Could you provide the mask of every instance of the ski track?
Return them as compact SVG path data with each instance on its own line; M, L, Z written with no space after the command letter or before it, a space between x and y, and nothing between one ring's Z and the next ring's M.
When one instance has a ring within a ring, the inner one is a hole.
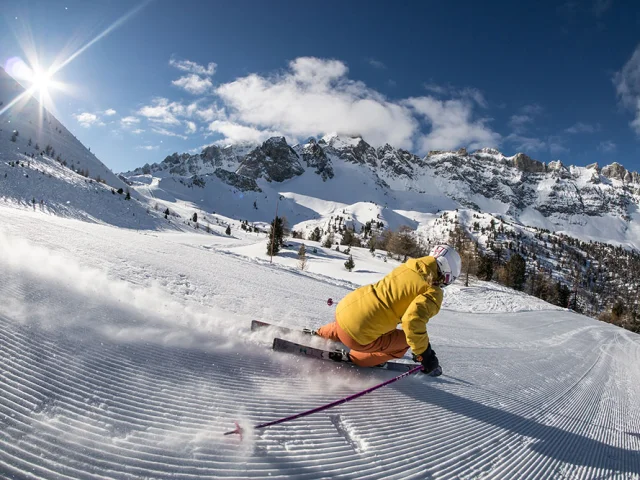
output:
M0 332L0 477L13 478L91 479L96 478L280 478L459 479L492 478L640 479L639 336L615 327L559 309L534 311L509 304L509 293L496 290L491 302L499 313L487 313L481 293L475 296L461 288L448 292L451 309L445 309L429 323L429 331L446 373L440 377L415 376L328 411L258 431L248 430L243 441L235 436L223 436L237 419L245 427L316 407L393 377L392 372L363 370L270 352L270 332L249 332L251 318L296 326L317 326L331 320L333 310L325 305L327 296L338 300L353 287L348 281L296 271L224 251L226 247L210 246L211 236L180 237L159 232L153 235L53 218L35 220L16 210L0 209ZM197 245L201 238L212 248Z

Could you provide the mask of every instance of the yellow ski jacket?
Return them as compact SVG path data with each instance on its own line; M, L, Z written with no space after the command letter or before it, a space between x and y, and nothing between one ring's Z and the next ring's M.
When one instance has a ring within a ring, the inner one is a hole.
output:
M336 308L336 320L340 327L361 345L367 345L386 333L396 329L397 324L401 322L408 344L416 355L423 353L428 348L429 338L425 327L428 320L439 312L443 299L442 289L433 283L438 275L435 257L427 256L409 260L395 269L377 283L361 287L350 293L340 301Z

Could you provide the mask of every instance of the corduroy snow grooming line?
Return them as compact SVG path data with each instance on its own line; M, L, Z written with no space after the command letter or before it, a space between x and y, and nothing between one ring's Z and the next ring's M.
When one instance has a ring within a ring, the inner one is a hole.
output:
M372 392L397 381L421 370L424 368L420 365L391 379L369 388L362 391L332 402L306 411L269 422L260 424L254 427L255 430L265 428L269 426L285 423L290 421L323 411L350 401ZM242 439L243 430L237 422L235 422L236 426L235 430L227 432L223 435L239 434Z

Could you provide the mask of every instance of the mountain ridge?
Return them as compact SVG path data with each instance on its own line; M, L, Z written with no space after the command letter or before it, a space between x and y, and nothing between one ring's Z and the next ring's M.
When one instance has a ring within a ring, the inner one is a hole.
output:
M123 175L130 176L147 174L184 177L212 174L219 170L218 177L239 189L256 190L258 180L285 185L298 177L311 174L319 177L329 190L339 164L357 166L356 174L365 174L373 179L371 189L382 189L391 200L414 193L427 194L431 197L446 196L460 207L509 217L522 224L573 234L581 238L603 241L605 236L591 230L609 230L614 220L619 235L611 240L640 250L640 175L615 162L604 167L594 164L583 167L564 164L558 160L546 163L534 159L523 153L507 156L493 148L483 148L470 153L464 148L452 151L432 151L424 157L387 145L375 148L359 137L344 138L337 135L327 135L318 140L310 139L304 144L289 145L283 137L274 137L252 147L244 143L238 151L233 145L207 147L199 154L171 154L161 162L139 168ZM414 198L410 203L419 206L421 200ZM600 224L590 226L596 219Z

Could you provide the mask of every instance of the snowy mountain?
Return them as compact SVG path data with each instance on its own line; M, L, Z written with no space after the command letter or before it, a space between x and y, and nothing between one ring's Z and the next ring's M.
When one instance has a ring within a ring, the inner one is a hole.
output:
M225 182L241 190L256 190L256 181L283 182L280 191L291 191L303 195L318 196L316 177L322 180L324 193L320 198L351 204L361 201L372 200L394 210L408 210L424 213L434 213L442 209L465 208L507 218L519 224L564 233L581 239L607 242L640 249L640 175L616 163L601 168L596 164L585 167L565 166L559 161L543 164L521 153L508 157L494 149L482 149L469 154L464 148L454 152L432 152L423 158L389 145L375 149L361 138L345 138L330 134L317 142L312 139L306 144L289 147L284 138L273 138L253 148L249 145L220 147L214 145L195 155L172 155L159 164L149 165L124 175L151 174L162 178L171 175L182 177L215 174ZM338 178L337 168L347 177L352 186L347 193L343 191L343 179ZM361 178L366 188L354 186ZM303 182L311 191L300 188Z

